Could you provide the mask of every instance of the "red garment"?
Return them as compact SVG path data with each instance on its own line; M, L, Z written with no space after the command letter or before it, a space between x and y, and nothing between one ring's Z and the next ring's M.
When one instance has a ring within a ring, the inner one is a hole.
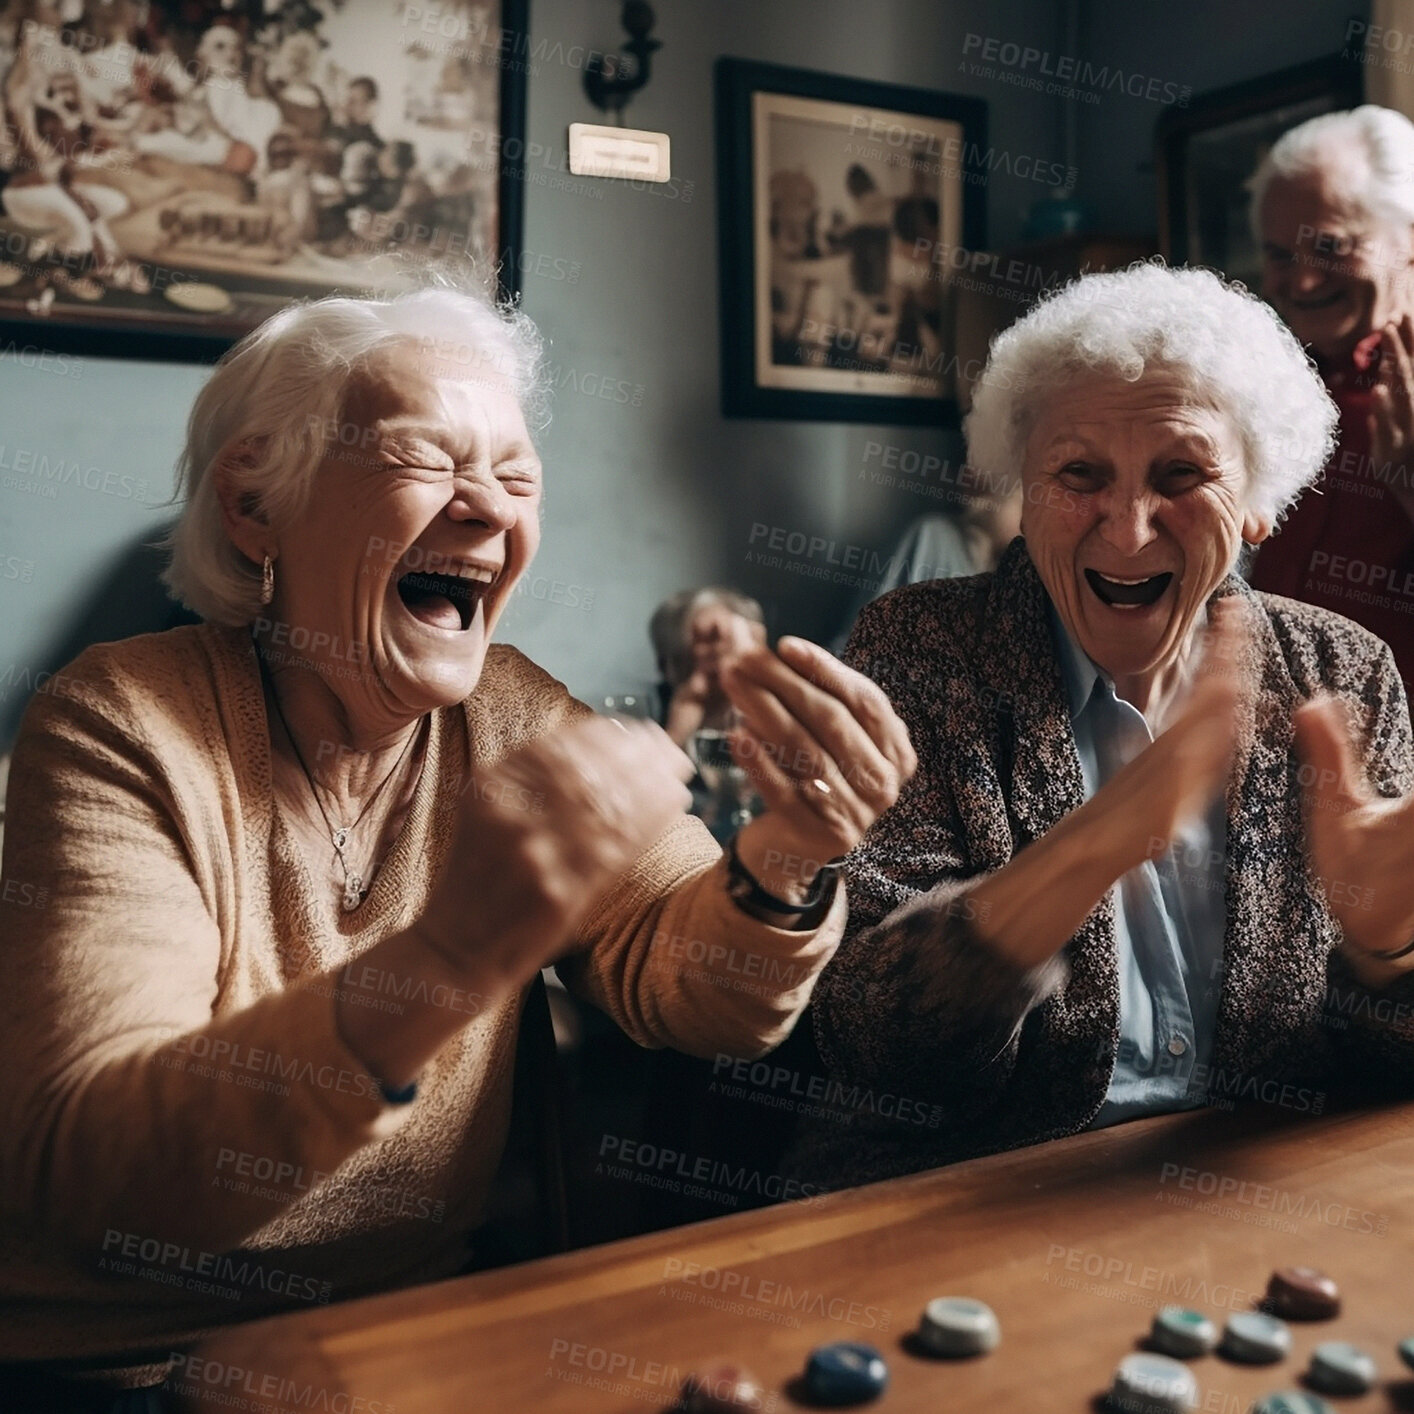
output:
M1304 492L1277 532L1258 551L1252 576L1253 587L1331 609L1371 630L1392 648L1408 695L1414 696L1414 524L1391 490L1391 484L1414 485L1414 468L1372 462L1367 418L1374 405L1373 389L1378 377L1380 333L1362 340L1347 363L1319 369L1340 414L1339 443L1319 482Z

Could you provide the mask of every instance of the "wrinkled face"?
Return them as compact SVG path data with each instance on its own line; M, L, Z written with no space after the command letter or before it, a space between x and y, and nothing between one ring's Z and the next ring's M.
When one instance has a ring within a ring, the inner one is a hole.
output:
M1260 209L1263 263L1263 292L1298 338L1322 358L1345 358L1359 341L1407 311L1414 244L1410 228L1369 215L1356 197L1353 177L1359 175L1361 158L1355 153L1344 168L1335 160L1318 172L1271 180Z
M1270 527L1246 507L1247 473L1240 437L1229 417L1193 393L1183 378L1156 369L1134 383L1100 375L1065 386L1048 399L1027 441L1023 471L1022 529L1030 555L1066 628L1094 662L1116 679L1159 672L1179 658L1205 601L1231 568L1243 539L1258 544Z
M330 635L359 666L345 674L336 662L325 678L353 715L368 721L412 716L465 699L478 682L493 629L538 545L542 471L516 398L502 375L474 357L430 359L412 342L377 355L349 387L342 420L300 518L280 530L278 592L271 616Z

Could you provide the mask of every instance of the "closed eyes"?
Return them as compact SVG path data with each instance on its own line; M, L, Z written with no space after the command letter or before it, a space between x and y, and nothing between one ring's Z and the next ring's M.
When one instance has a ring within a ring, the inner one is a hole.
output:
M1178 494L1206 482L1215 474L1194 463L1179 462L1166 465L1150 474L1151 483L1165 494ZM1064 464L1055 473L1060 480L1071 489L1084 492L1097 491L1113 479L1107 468L1080 461L1072 461Z

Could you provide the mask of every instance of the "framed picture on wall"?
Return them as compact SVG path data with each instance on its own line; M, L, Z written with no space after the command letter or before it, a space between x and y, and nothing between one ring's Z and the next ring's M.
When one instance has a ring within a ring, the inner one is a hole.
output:
M955 425L958 375L950 276L962 251L982 248L985 239L986 103L936 92L722 58L716 70L723 411L728 416Z
M1281 133L1312 117L1357 106L1362 100L1362 75L1358 63L1337 54L1194 97L1187 109L1169 109L1159 120L1156 133L1160 250L1169 261L1212 267L1256 290L1261 282L1261 256L1249 225L1249 180L1262 159Z
M520 238L521 192L528 0L279 0L110 0L77 8L50 0L22 0L10 48L0 48L0 89L6 112L0 156L0 336L10 342L99 355L184 360L212 359L275 310L297 298L395 289L422 267L501 272L502 289L514 294Z

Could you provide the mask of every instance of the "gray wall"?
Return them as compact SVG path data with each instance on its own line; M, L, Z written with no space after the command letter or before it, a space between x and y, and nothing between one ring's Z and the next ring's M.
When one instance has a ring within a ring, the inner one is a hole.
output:
M628 122L671 133L675 183L664 192L605 181L574 189L562 170L566 124L595 116L580 91L581 72L560 59L578 45L612 49L619 37L617 0L532 0L532 36L550 44L530 78L528 139L551 155L528 163L525 305L547 334L561 392L542 444L548 483L544 547L507 621L505 634L589 700L646 684L653 675L644 626L653 604L677 587L709 581L733 582L765 601L773 628L829 638L837 629L854 591L792 571L766 571L748 561L753 524L883 551L912 517L935 506L911 490L885 490L866 479L883 446L956 459L957 435L938 431L724 419L718 409L717 220L711 66L722 54L973 94L990 102L990 142L1008 160L1056 161L1062 154L1061 100L968 69L968 34L1065 53L1059 5L1036 0L663 0L658 32L664 43L651 87L629 107ZM32 678L75 642L76 625L153 617L139 585L110 579L125 552L161 525L186 412L204 374L198 368L7 354L0 367L0 745ZM1085 0L1081 52L1099 62L1126 63L1199 90L1328 51L1337 45L1350 4L1274 5L1251 0L1208 0L1179 7L1119 0ZM1080 188L1109 229L1153 229L1153 177L1141 174L1158 109L1155 103L1112 95L1079 113ZM993 246L1017 239L1028 208L1044 187L1000 172L987 190L989 238ZM17 461L63 462L52 499L16 487ZM95 595L109 612L93 617Z
M1195 94L1239 82L1342 50L1349 20L1369 18L1369 0L1302 0L1292 4L1263 0L1191 0L1177 5L1147 0L1081 0L1080 49L1092 63L1191 88ZM1113 232L1153 232L1156 222L1157 198L1153 167L1153 128L1161 110L1154 103L1115 95L1094 106L1080 105L1078 162L1084 199L1094 212L1098 227Z

